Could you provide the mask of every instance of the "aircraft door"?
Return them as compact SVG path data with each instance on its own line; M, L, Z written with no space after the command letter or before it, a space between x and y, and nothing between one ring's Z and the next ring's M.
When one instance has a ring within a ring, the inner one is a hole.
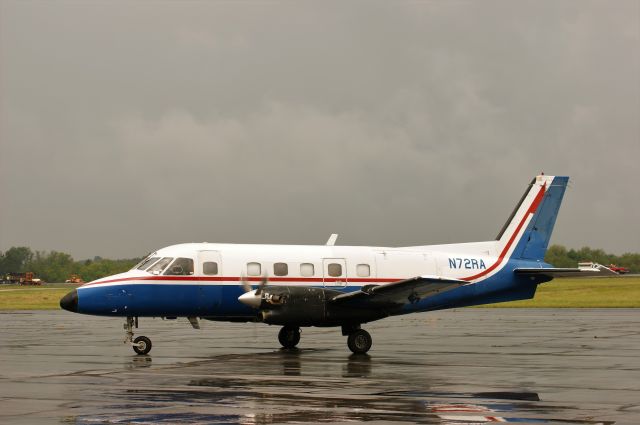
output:
M334 287L341 288L347 286L347 277L346 260L342 258L325 258L323 261L323 285L326 287Z
M220 252L213 250L204 250L198 252L197 267L194 274L199 278L200 283L198 286L198 309L209 314L215 314L221 305L222 301L222 287L217 280L222 274L222 264Z

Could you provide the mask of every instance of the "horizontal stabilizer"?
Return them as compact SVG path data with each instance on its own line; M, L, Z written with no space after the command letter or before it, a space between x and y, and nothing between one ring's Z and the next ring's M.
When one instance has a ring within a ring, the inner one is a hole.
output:
M608 276L616 276L620 274L613 271L605 266L593 263L586 267L572 268L516 268L513 272L519 275L540 276L547 276L551 278L564 277L573 277L578 278L599 276L603 277Z
M410 279L379 285L366 285L359 291L341 294L331 299L331 301L337 303L370 304L390 304L401 305L407 303L415 303L421 300L445 291L447 291L469 283L467 281L436 276L419 276Z

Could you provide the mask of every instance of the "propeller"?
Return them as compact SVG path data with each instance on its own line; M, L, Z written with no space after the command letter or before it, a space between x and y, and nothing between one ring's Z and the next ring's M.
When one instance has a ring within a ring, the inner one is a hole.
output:
M249 279L243 274L240 279L241 283L241 285L245 293L246 293L254 290L249 282ZM268 277L266 273L263 276L261 281L258 287L255 291L255 295L261 295L261 294L263 290L267 285L268 281Z
M257 289L253 290L251 285L247 277L243 275L241 277L241 283L245 293L240 296L238 300L248 306L255 308L259 308L262 302L262 293L268 282L268 276L264 274L260 283Z

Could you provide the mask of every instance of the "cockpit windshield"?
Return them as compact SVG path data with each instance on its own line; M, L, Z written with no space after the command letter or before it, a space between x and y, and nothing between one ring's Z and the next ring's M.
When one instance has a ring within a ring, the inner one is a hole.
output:
M144 270L160 259L160 257L148 257L140 263L139 264L136 268L138 270Z
M172 257L165 257L160 260L160 261L156 262L153 266L148 269L147 272L156 274L160 274L173 259Z
M133 267L131 270L135 270L139 268L142 265L148 262L149 259L156 256L156 252L154 252L152 253L147 255L138 263L134 266Z
M189 258L177 258L165 272L164 275L193 275L194 271L194 261Z

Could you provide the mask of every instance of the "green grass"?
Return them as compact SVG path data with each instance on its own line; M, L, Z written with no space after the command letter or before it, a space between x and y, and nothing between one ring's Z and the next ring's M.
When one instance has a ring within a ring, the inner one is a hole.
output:
M52 310L59 309L59 300L66 294L80 285L66 284L46 284L38 286L0 285L0 310Z
M556 279L550 282L540 285L533 300L520 301L480 306L491 308L514 308L518 307L535 308L640 308L640 277L614 277L614 278L564 279ZM52 310L59 309L59 299L78 285L64 284L47 284L42 286L28 287L13 285L0 285L0 310Z
M538 288L534 299L481 306L479 307L500 308L640 308L640 277L614 277L610 278L561 278L542 284Z

